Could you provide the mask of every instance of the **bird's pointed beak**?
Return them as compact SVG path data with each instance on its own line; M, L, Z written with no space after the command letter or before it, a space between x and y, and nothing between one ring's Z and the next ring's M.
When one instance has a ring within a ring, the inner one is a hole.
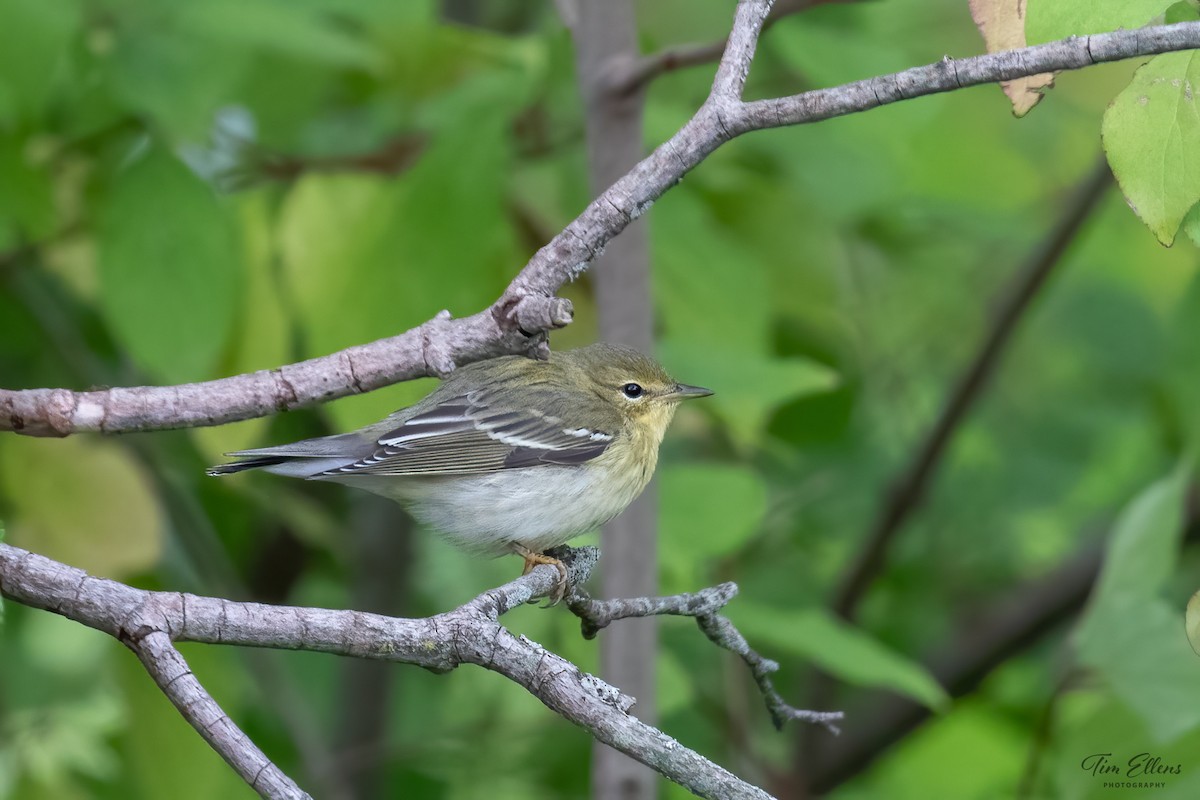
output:
M671 394L672 397L683 399L688 399L704 397L712 395L714 392L706 388L683 384L677 384Z

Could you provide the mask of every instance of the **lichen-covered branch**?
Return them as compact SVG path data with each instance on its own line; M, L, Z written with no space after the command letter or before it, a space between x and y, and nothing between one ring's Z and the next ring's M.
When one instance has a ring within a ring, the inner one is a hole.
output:
M775 688L770 675L778 670L779 664L755 652L730 620L718 612L736 596L738 589L735 583L728 582L701 591L661 597L646 597L610 600L595 600L579 587L574 588L567 599L568 607L580 620L584 638L594 638L599 631L617 620L648 616L669 615L694 617L700 629L713 643L738 655L749 667L777 729L781 729L790 719L817 723L836 734L839 729L832 723L843 718L842 711L824 712L799 709L787 704Z
M1188 22L1079 37L1023 49L937 63L841 86L791 96L745 102L740 99L759 31L772 5L771 0L741 0L710 98L687 124L606 190L531 259L492 306L467 318L451 319L447 311L405 333L299 363L212 381L165 387L139 387L77 392L61 389L0 390L0 429L37 436L63 436L82 431L113 433L221 424L334 399L416 377L447 374L460 364L506 353L545 354L544 333L571 322L570 304L554 295L565 283L579 276L606 244L722 144L748 131L814 122L925 95L1047 72L1077 69L1104 62L1200 47L1200 22Z
M944 58L936 63L831 88L811 91L787 97L760 100L744 104L738 119L737 133L769 128L806 124L862 111L904 100L986 84L1012 80L1042 73L1081 69L1103 63L1176 51L1200 48L1200 20L1085 36L1073 36L1063 40L1030 47L961 59Z
M499 616L524 603L550 594L559 580L557 569L543 566L514 581L484 593L455 610L424 619L404 619L354 611L265 605L171 592L150 592L96 577L50 559L0 543L0 593L17 602L53 612L112 635L133 648L157 682L186 717L264 798L306 797L233 724L197 682L172 644L181 641L315 651L413 664L441 673L472 663L512 679L554 711L608 745L644 763L700 797L769 800L770 796L628 713L635 700L523 636L514 635L499 623ZM572 584L584 582L597 561L596 548L564 549L556 552L568 564Z
M668 596L602 600L593 599L580 587L575 587L566 599L568 607L581 621L582 635L587 639L593 639L600 630L621 619L668 615L699 617L717 612L731 601L738 591L737 585L730 581L716 586L696 592Z

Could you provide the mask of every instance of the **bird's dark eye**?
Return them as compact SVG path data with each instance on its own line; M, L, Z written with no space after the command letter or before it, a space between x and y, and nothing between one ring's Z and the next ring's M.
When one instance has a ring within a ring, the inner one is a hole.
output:
M643 387L636 383L626 383L622 388L622 391L627 398L632 399L639 398L643 393Z

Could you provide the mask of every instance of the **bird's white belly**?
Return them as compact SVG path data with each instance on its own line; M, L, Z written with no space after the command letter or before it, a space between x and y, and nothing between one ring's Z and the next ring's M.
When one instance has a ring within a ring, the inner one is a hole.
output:
M400 481L373 476L357 476L344 482L390 497L406 505L416 518L444 535L449 541L467 551L486 556L497 556L512 552L510 545L515 542L537 552L562 544L605 523L625 509L646 485L639 470L617 470L622 479L611 482L606 469L547 466L466 476L407 478ZM597 482L605 483L604 490L596 490Z

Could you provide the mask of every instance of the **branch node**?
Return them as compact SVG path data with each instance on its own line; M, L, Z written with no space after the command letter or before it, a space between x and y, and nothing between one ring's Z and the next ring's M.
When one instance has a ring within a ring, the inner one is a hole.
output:
M446 326L452 319L450 312L444 308L421 327L422 335L422 357L425 367L426 374L440 378L444 378L453 372L456 368L456 363L445 343L443 332Z
M511 320L522 334L528 337L537 336L547 331L562 328L572 323L574 311L572 302L566 298L542 295L526 295L516 302L509 314Z
M45 401L44 411L46 423L55 436L64 437L70 434L73 429L72 419L77 403L77 395L73 391L57 388L50 391Z
M583 687L597 696L600 700L624 713L628 713L631 708L637 703L636 698L625 694L617 688L595 676L586 673L581 676L580 681Z

